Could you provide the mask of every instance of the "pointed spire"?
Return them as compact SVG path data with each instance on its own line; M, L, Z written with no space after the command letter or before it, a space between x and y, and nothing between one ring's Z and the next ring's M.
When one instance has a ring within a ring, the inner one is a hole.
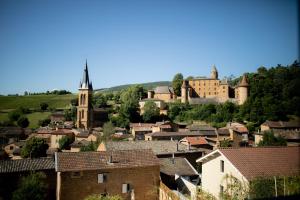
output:
M83 75L82 82L80 84L80 88L83 89L92 89L92 85L89 81L89 76L88 69L87 60L86 58L86 62Z

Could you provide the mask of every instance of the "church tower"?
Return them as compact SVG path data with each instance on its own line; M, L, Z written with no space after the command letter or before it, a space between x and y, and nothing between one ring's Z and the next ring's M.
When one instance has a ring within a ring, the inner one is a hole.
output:
M89 80L88 68L87 61L86 62L82 80L79 85L79 91L77 113L77 128L89 129L92 125L92 101L92 95L93 89L92 84Z
M211 75L211 79L218 79L218 72L215 66L215 64L212 68Z

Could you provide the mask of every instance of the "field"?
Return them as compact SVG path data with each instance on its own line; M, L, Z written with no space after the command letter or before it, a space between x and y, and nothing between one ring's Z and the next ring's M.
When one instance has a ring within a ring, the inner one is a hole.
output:
M69 94L67 95L43 95L21 96L0 96L0 121L4 121L8 120L8 113L20 107L28 108L34 112L31 113L26 115L30 122L29 128L37 128L38 126L38 121L42 119L45 119L50 116L51 112L47 111L48 112L40 112L40 103L43 102L47 103L49 106L48 108L62 109L66 109L70 107L70 100L77 97L76 96L75 94Z
M49 108L64 109L68 108L70 105L70 100L77 97L76 96L75 94L69 94L67 95L42 95L22 96L0 96L0 111L6 111L10 109L15 109L22 106L23 107L31 109L39 109L40 107L40 103L43 102L47 103L49 106Z

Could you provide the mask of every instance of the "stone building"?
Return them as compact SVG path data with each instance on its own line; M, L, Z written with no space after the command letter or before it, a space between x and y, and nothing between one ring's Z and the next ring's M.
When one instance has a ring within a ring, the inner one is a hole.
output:
M105 152L91 152L57 153L56 154L57 188L57 200L66 200L83 199L92 194L115 195L120 195L125 200L133 199L138 200L154 200L158 199L158 191L160 180L159 176L160 174L159 161L150 149L146 149L142 150L113 151Z
M218 72L215 66L213 66L210 77L198 77L188 80L184 80L182 85L181 92L181 102L184 103L188 102L194 104L199 104L209 102L215 102L222 103L227 101L231 101L236 103L240 105L244 103L248 96L248 89L249 85L244 74L241 81L236 87L231 87L227 81L218 79Z
M90 82L89 78L88 67L87 62L86 62L83 75L83 78L79 85L78 101L77 114L77 123L76 121L77 128L85 129L89 129L96 126L101 126L104 122L108 120L108 113L106 110L97 108L93 108L92 101L93 89L92 82Z
M171 102L175 100L177 98L172 87L168 86L158 86L153 90L149 90L148 93L148 99L151 99L162 100L166 102Z

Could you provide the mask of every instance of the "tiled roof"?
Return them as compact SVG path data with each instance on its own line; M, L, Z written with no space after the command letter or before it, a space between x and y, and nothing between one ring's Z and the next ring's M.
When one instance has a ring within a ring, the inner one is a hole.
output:
M298 121L287 121L289 122L281 121L268 121L268 120L261 125L264 125L269 126L271 128L300 128L300 123L299 119Z
M215 128L211 126L207 125L198 125L192 124L194 125L189 125L188 127L190 131L215 131Z
M203 137L199 137L201 136L197 137L186 137L181 140L184 140L190 143L190 145L203 145L208 144L207 140Z
M183 132L155 132L146 134L147 136L158 137L173 137L180 136L184 137L191 136L216 136L216 131L214 130L212 131L195 131L191 132L187 131Z
M0 135L7 135L5 136L14 135L20 135L24 133L23 129L19 127L0 127Z
M249 180L255 177L262 176L287 175L289 175L300 172L300 147L260 147L256 148L235 148L219 149L241 173Z
M161 140L159 141L126 141L114 142L110 141L105 144L107 151L116 150L122 150L143 149L152 149L154 153L154 154L159 155L163 154L180 153L184 152L201 151L207 151L205 150L197 149L191 146L189 151L187 147L187 146L183 144L178 143L175 141L167 140ZM178 152L177 149L177 145L178 144Z
M51 134L54 135L70 135L74 134L72 130L68 129L59 129L52 131Z
M141 150L132 150L116 151L94 152L80 152L60 153L56 153L57 161L57 166L56 170L61 172L68 171L94 170L102 169L125 168L151 166L155 166L159 165L159 161L150 149L145 149ZM109 162L110 156L112 156L112 162Z
M36 170L50 170L55 168L54 159L52 158L36 158L32 159L20 159L16 160L0 161L0 173L5 173L22 172Z
M246 76L247 75L243 75L242 79L239 84L238 86L241 86L239 87L244 86L246 87L249 86Z
M157 94L168 94L172 93L173 95L174 91L173 88L169 86L157 86L154 91L156 95Z
M248 130L246 126L242 124L235 122L231 123L230 121L227 125L227 128L229 128L237 132L244 133L248 133Z
M156 124L153 123L130 123L130 128L143 127L150 127L150 128Z
M173 158L159 158L160 166L160 172L166 174L170 176L174 176L175 174L183 176L188 176L197 175L196 171L195 171L185 158L177 157Z
M75 148L78 147L88 146L90 143L90 142L84 139L79 141L78 140L74 141L71 145L70 143L70 146Z
M230 135L229 129L225 127L221 128L220 127L217 131L219 135Z

